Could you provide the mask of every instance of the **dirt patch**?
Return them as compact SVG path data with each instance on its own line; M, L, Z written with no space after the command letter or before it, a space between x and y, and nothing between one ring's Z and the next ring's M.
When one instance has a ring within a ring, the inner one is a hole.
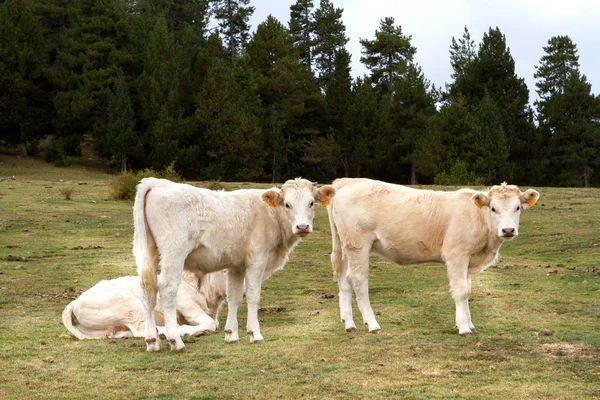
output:
M283 306L275 305L272 305L268 306L264 306L259 308L259 312L260 311L267 313L276 313L280 312L284 310L284 308Z
M585 349L582 344L576 344L561 342L555 343L546 343L539 345L543 353L552 358L565 357L586 357Z

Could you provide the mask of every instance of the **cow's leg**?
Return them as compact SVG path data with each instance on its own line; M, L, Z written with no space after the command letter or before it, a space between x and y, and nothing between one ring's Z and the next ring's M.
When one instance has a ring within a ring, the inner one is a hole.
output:
M146 318L145 323L145 339L147 347L147 351L161 351L161 344L157 329L155 317L155 310L157 299L157 295L156 290L152 290L148 294L142 285L142 303Z
M339 290L339 301L340 313L341 321L344 323L346 332L356 332L356 326L353 320L352 303L352 286L348 277L347 270L345 270L342 274L338 280Z
M258 262L253 266L249 267L246 272L245 282L246 284L246 296L248 308L247 331L250 337L250 344L260 344L264 342L264 339L261 333L258 318L258 307L260 299L262 279L264 272L264 266L267 263Z
M235 343L239 342L237 312L243 298L244 286L244 276L243 272L235 270L229 270L227 276L227 291L228 313L227 320L225 326L225 334L226 332L225 341L228 343Z
M363 318L363 322L371 333L376 333L381 330L380 326L376 320L374 313L370 304L368 289L369 255L370 247L365 246L357 249L346 249L345 253L348 270L348 278L355 293L358 306Z
M456 308L456 325L461 336L467 336L473 333L469 325L470 316L468 307L469 293L468 264L469 257L454 257L447 260L447 264L450 288L451 294L455 302Z
M476 330L471 320L471 317L469 303L469 298L470 300L472 289L471 291L472 285L471 276L472 276L469 272L467 277L468 283L468 294L466 306L466 312L468 321L468 325L472 332L476 334Z
M160 262L161 268L161 272L158 279L159 290L162 302L165 325L165 334L166 338L170 343L171 351L183 350L185 347L178 330L177 315L176 310L178 289L181 282L185 258L180 257L173 257L163 254Z

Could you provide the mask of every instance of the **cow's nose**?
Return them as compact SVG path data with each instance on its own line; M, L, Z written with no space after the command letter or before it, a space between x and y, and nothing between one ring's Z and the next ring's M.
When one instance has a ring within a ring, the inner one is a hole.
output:
M296 225L297 232L308 232L309 228L309 225L307 224L300 224Z
M502 232L504 236L514 236L515 232L515 228L510 227L508 228L502 228Z

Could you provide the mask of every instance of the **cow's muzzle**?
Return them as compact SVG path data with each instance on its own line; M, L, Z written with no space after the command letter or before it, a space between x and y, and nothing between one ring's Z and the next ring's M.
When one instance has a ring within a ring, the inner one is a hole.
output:
M307 235L311 232L311 228L310 225L306 224L299 224L295 226L294 233L299 236L301 237L305 237Z
M516 236L517 234L517 232L515 228L511 227L501 228L501 234L500 236L506 239L510 239Z

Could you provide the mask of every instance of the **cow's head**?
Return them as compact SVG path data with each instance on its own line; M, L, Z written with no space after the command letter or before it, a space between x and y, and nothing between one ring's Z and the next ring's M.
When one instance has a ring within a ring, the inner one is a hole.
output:
M267 191L262 194L262 198L270 207L278 209L282 223L288 224L294 234L303 237L312 232L313 226L314 208L317 203L323 206L327 206L334 195L336 191L333 186L327 185L317 188L316 184L304 179L297 178L293 180L288 180L280 189L276 188Z
M492 228L497 232L497 236L505 240L509 240L518 235L519 219L521 210L533 206L541 195L531 188L522 193L517 186L502 183L501 185L494 186L486 193L480 193L473 195L471 199L474 204L485 212L489 213L492 223Z

